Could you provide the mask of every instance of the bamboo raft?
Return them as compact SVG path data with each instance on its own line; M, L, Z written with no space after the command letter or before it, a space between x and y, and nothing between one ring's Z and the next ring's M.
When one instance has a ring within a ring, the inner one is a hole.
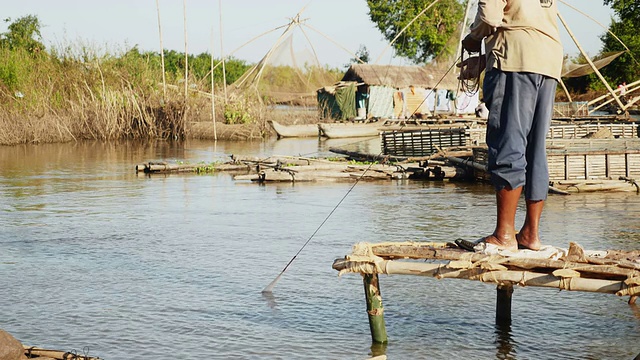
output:
M23 345L24 350L24 354L27 359L58 360L99 360L102 358L90 356L87 354L79 354L74 351L68 352L57 350L53 350L45 349L33 346L29 346Z
M431 141L428 156L397 156L356 152L330 147L330 151L345 156L339 160L276 155L264 158L231 155L231 160L224 163L171 164L164 162L150 162L136 166L136 172L148 174L185 173L234 172L234 180L248 180L261 183L270 182L296 182L382 180L434 180L489 181L489 175L486 170L487 156L487 146L439 146ZM572 193L612 191L640 193L640 184L635 180L640 178L640 138L608 138L612 130L606 127L600 127L591 138L547 140L547 149L551 192L566 195ZM454 136L462 140L463 127L452 131L446 129L437 134L431 133L427 136ZM357 164L350 161L379 162L372 164ZM598 138L603 133L606 138Z
M136 166L136 172L145 174L190 173L230 172L235 173L234 180L248 180L261 183L270 182L296 182L378 180L425 179L441 180L446 179L471 179L473 173L468 171L463 167L447 166L444 161L434 160L441 157L440 153L430 157L398 158L369 156L365 161L380 162L369 164L356 164L350 161L348 157L340 160L333 160L288 156L275 156L264 158L237 156L232 156L231 162L207 164L203 163L191 164L171 164L164 162L150 162ZM471 156L471 150L452 150L451 154Z
M379 343L387 343L387 337L378 274L392 274L426 276L442 279L446 278L474 280L497 285L496 322L501 323L511 323L511 299L514 285L557 288L563 290L606 293L621 296L629 296L629 304L635 303L640 291L640 251L621 251L617 250L599 251L586 251L576 243L570 243L570 249L558 252L556 256L548 258L536 257L536 251L517 251L509 256L468 252L459 248L454 243L397 242L376 243L359 243L355 245L350 255L335 260L332 267L341 275L345 273L360 273L363 277L368 317L373 341ZM423 262L429 259L436 262Z

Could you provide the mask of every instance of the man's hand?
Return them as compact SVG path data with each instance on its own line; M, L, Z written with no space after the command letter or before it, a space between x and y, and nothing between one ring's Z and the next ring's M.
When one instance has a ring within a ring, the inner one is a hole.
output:
M461 62L455 65L461 69L458 79L463 80L475 79L479 78L480 74L485 70L486 64L486 55L481 55L472 57L466 59Z
M474 38L469 34L462 40L462 45L463 49L464 49L471 53L478 53L481 51L481 47L482 41Z

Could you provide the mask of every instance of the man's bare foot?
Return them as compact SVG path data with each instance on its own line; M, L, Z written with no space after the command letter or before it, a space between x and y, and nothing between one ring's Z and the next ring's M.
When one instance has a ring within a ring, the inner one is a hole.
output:
M538 237L536 236L528 236L527 231L522 231L515 235L517 242L519 248L524 249L528 249L536 251L540 249L542 245Z
M482 239L482 242L487 242L485 243L496 245L499 249L512 250L518 250L518 243L514 235L512 238L507 236L503 237L499 237L493 234Z

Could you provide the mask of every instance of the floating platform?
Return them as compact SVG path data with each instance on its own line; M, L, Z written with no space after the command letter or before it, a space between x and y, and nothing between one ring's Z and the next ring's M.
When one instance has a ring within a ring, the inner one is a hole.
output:
M381 145L383 154L397 156L428 156L443 148L455 146L476 146L486 143L486 126L482 123L475 123L430 126L422 127L410 126L393 129L385 129L381 134L382 141ZM558 121L552 123L547 136L548 140L565 139L600 138L621 139L629 139L638 138L638 125L633 122L562 122Z
M640 138L630 138L628 139L556 139L547 141L547 154L550 182L550 186L565 192L621 191L634 192L640 192L640 186L636 179L640 180ZM488 181L490 175L486 172L487 156L487 147L474 147L473 152L473 160L468 162L468 165L474 165L476 179ZM461 165L466 162L460 161Z
M387 337L378 274L389 274L427 276L439 279L464 279L496 284L497 292L496 321L500 323L511 323L511 299L514 286L548 287L572 291L596 292L629 297L628 303L634 304L640 292L640 251L621 251L617 250L595 251L586 251L576 243L570 243L569 249L561 249L548 246L538 251L524 250L489 253L468 252L451 243L411 242L359 243L354 246L351 254L335 260L332 267L341 275L347 273L358 273L363 276L368 316L373 342L387 343Z

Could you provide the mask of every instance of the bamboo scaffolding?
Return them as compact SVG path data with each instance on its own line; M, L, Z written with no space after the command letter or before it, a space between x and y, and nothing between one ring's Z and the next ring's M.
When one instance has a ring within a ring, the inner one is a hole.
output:
M575 37L573 33L567 24L562 16L558 12L557 16L565 28L577 47L588 63L594 71L594 72L605 86L607 89L610 95L614 98L620 109L624 109L625 107L618 96L613 90L594 64L591 59L582 47Z

